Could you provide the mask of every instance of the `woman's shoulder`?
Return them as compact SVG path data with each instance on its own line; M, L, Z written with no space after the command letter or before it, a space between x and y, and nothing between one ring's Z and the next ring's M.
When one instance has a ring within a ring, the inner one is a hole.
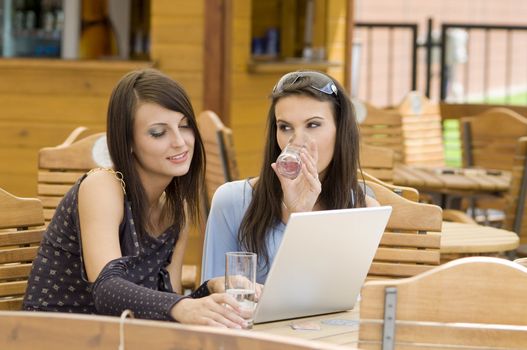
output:
M240 198L244 198L248 195L252 195L252 189L248 179L238 180L225 183L218 187L213 196L212 202L225 202L236 201Z
M98 211L115 207L121 210L125 194L125 187L121 176L113 170L104 171L106 170L94 171L92 170L83 177L80 181L78 192L79 196L79 204L84 203L83 207Z
M99 192L103 195L107 191L118 191L122 193L126 192L125 191L125 185L120 172L117 172L111 169L100 168L96 168L88 172L81 180L79 187L88 190L93 190Z

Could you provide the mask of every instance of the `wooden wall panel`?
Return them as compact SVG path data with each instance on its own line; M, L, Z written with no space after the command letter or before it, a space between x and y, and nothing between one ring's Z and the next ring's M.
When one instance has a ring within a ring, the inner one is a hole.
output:
M264 130L269 104L268 97L275 83L284 72L257 74L248 72L247 66L251 58L250 50L251 46L252 10L251 5L258 6L253 9L258 11L258 22L254 31L263 31L263 26L273 22L268 19L261 19L261 17L279 17L279 13L268 13L275 8L274 0L264 4L258 1L238 0L233 0L233 15L231 44L231 56L230 117L230 126L233 131L233 136L238 159L238 164L241 177L254 176L259 173L264 142ZM343 84L344 80L346 13L346 0L327 0L322 10L319 2L317 9L325 14L326 24L322 33L316 34L314 40L319 43L321 34L325 36L327 54L330 61L342 62L342 66L326 70ZM319 17L316 26L320 26ZM297 69L303 69L300 64Z
M203 109L204 72L204 19L205 15L204 0L189 1L177 0L153 0L151 4L151 58L156 67L182 84L189 96L195 111L196 115ZM198 266L198 275L200 272L203 238L201 229L192 228L189 235L184 263Z
M31 60L0 60L0 104L2 108L0 112L0 186L18 196L31 197L36 196L37 153L40 148L60 144L75 127L83 125L100 130L105 128L106 112L109 95L116 82L128 71L150 65L145 62L99 61Z

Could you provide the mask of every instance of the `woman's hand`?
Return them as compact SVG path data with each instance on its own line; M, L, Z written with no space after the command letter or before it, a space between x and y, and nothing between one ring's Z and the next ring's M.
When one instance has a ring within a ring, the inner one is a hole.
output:
M247 322L240 316L241 311L235 299L227 294L215 294L202 298L196 299L188 298L181 300L172 308L171 313L172 317L179 322L185 324L205 325L229 328L235 328L239 329L247 327Z
M277 170L276 163L272 163L271 166L280 180L283 193L283 204L289 213L298 212L312 211L321 191L321 183L318 176L317 166L318 158L318 151L316 143L312 140L308 140L307 147L303 147L300 153L302 164L301 172L295 179L291 180L281 175Z

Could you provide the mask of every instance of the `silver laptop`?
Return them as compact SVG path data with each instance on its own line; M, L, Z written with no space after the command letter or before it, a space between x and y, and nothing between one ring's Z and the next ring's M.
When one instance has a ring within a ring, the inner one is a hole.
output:
M295 213L290 216L282 241L271 267L261 296L254 313L254 322L259 323L348 310L353 308L365 279L391 213L391 206L361 208Z

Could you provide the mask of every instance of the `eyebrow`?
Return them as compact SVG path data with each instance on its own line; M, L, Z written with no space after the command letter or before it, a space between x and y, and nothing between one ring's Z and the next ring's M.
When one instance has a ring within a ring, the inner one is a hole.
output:
M316 120L325 120L325 118L317 116L313 116L315 117L312 117L306 120L305 122L310 122ZM280 122L289 124L290 123L281 119L277 118L276 121L277 123Z
M169 124L165 122L158 122L156 123L150 124L149 127L160 126L166 126ZM183 119L182 117L178 123L180 123L184 121L188 121L189 119L188 117L184 116Z

